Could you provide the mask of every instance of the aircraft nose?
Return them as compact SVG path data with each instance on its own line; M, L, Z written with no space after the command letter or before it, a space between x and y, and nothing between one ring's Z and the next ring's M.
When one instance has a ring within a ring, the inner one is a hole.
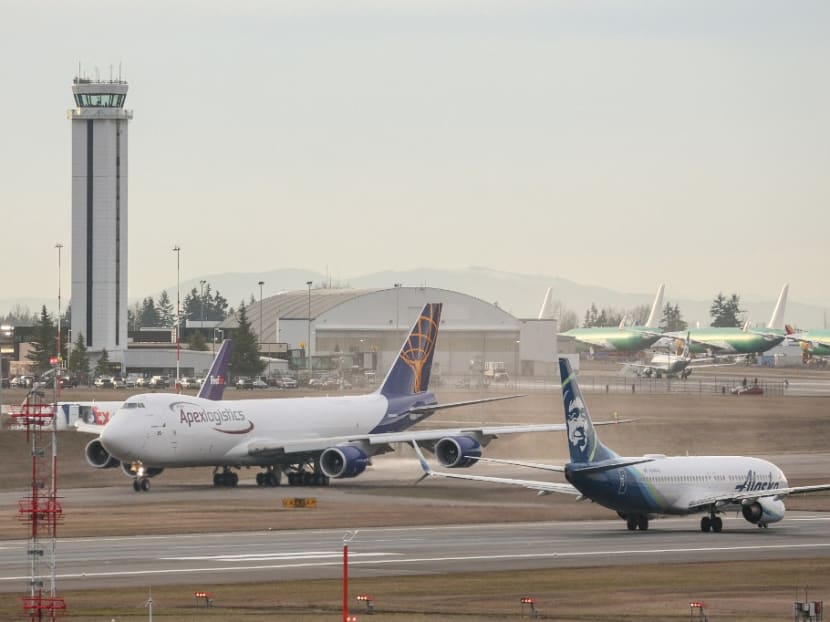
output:
M129 457L129 435L126 427L118 420L113 418L104 428L100 435L100 442L111 455L121 458Z

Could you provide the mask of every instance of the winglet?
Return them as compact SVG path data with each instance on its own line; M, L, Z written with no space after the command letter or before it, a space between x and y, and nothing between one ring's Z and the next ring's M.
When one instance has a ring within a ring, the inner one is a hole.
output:
M420 466L424 473L424 475L416 481L416 484L428 477L433 475L433 471L431 469L416 441L412 440L411 443L416 454L419 460Z
M232 339L225 339L219 349L208 373L205 377L198 393L197 397L214 401L218 401L222 399L226 382L232 344Z

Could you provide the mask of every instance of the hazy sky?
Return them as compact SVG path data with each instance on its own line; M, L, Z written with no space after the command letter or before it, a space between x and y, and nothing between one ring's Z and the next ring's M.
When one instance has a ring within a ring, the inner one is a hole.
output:
M652 292L658 282L668 282L675 297L711 298L719 291L771 297L789 280L791 300L828 304L830 164L830 4L825 1L443 1L118 1L0 2L0 65L2 298L43 295L56 289L56 241L70 258L70 90L80 62L84 75L107 78L120 67L130 86L126 107L136 115L129 128L129 296L153 295L176 280L175 244L181 245L181 279L220 272L298 267L319 270L341 279L381 269L489 267L518 273L545 273L623 291ZM67 264L62 283L67 292L71 281Z

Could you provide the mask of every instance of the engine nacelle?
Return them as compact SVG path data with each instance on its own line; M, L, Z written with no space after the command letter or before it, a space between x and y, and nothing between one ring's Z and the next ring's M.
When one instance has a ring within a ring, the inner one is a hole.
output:
M370 461L368 456L361 448L351 445L343 445L328 448L323 451L320 456L320 469L327 476L331 478L350 478L355 477L363 472Z
M761 499L746 503L742 507L742 516L749 522L753 524L768 525L766 524L777 522L783 519L785 511L785 507L783 501L770 498L759 498Z
M140 474L134 469L132 464L125 463L121 463L122 472L128 477L135 479ZM156 476L163 472L164 468L152 467L144 467L141 476L151 478Z
M480 443L475 438L464 436L446 437L439 440L435 445L434 452L442 466L450 468L464 468L472 466L482 454Z
M85 457L88 464L93 467L105 469L118 467L120 464L119 460L113 457L104 447L99 439L94 439L87 444L85 450Z

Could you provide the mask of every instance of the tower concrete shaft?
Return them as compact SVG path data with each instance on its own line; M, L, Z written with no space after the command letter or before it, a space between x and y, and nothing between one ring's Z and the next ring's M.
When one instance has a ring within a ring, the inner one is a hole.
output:
M105 348L113 361L122 361L127 346L128 170L128 121L132 119L132 112L123 108L128 88L127 82L121 80L95 81L78 77L73 82L72 89L76 107L66 113L72 125L72 259L71 324L73 341L81 333L90 351L100 351Z

